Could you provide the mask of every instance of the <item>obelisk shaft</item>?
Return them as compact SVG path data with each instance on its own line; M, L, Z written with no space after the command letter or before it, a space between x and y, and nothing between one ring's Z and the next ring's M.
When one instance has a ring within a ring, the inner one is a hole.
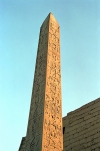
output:
M59 26L56 20L52 14L50 13L45 20L42 25L40 30L40 34L38 48L36 64L34 79L32 95L31 102L29 118L27 131L26 140L26 151L62 151L63 149L62 127L62 112L61 91L61 85L60 64L60 35Z

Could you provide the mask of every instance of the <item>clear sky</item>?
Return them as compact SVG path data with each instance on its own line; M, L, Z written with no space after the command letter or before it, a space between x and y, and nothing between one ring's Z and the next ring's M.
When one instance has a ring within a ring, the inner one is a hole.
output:
M61 51L61 67L62 89L62 103L63 117L69 112L74 110L87 103L100 97L100 0L0 0L0 151L18 151L21 139L25 135L27 126L31 96L35 65L38 42L39 34L39 30L42 23L50 11L52 12L59 23L60 27Z

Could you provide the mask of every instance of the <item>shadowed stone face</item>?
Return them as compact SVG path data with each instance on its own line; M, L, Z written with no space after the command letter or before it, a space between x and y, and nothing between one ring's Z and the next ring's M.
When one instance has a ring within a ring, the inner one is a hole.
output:
M52 14L50 13L45 20L42 25L40 29L40 33L39 40L37 56L35 71L33 87L32 96L31 101L29 118L27 131L25 149L22 151L62 151L63 149L62 127L62 114L61 93L61 85L60 64L60 39L59 26L56 20Z

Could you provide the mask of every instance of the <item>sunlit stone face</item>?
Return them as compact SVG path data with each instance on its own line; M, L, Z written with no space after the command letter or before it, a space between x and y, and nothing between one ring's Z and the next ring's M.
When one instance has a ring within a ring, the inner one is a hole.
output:
M29 119L26 138L26 151L62 151L63 149L62 126L62 113L61 92L61 85L60 64L60 39L59 26L56 20L52 14L50 13L45 20L42 25L40 29L40 34L39 39L37 56L36 63L34 79L32 95L31 102L30 110Z

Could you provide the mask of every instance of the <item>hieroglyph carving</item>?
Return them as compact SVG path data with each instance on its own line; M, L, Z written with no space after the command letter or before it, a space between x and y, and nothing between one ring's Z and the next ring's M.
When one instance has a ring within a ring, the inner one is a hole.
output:
M47 64L46 85L45 98L44 115L44 122L43 139L43 151L49 151L47 150L58 151L62 151L62 113L61 96L61 83L60 66L60 54L59 31L59 26L56 21L55 23L53 20L50 20L49 27L48 45L48 49Z
M62 146L63 142L62 135L62 111L61 106L62 108L61 99L61 85L60 64L60 51L59 26L57 22L52 14L49 14L49 15L46 19L42 25L40 30L40 34L38 48L36 64L34 80L32 95L31 102L29 118L27 133L26 140L26 151L62 151Z
M28 149L34 151L32 150L39 151L40 151L42 147L42 139L43 121L43 112L44 106L45 88L46 71L47 61L47 49L48 33L47 26L43 27L42 26L40 33L38 48L36 64L35 71L33 87L31 102L30 109L29 119L27 133L26 150L28 151Z

